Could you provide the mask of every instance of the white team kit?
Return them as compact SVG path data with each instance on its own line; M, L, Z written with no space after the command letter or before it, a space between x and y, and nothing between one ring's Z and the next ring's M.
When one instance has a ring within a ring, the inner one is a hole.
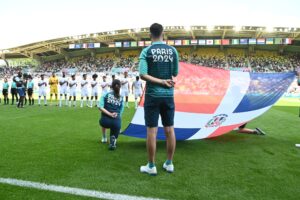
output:
M121 87L121 96L125 97L129 96L129 80L128 76L127 78L124 77L121 81L122 86Z
M81 83L81 97L88 97L89 96L88 93L88 81L86 80L82 80Z
M134 87L134 92L135 98L137 98L142 96L142 91L143 93L142 88L142 83L139 79L138 81L134 81L133 85Z
M102 97L103 96L108 93L110 89L111 83L107 82L101 82L102 93Z
M70 80L69 83L69 95L72 96L76 96L76 90L77 84L76 80ZM71 86L72 85L74 86Z
M98 96L98 82L93 80L91 81L91 85L92 91L91 92L91 96ZM94 88L93 86L94 84Z
M59 83L63 85L60 85L60 94L62 95L66 95L68 91L67 82L68 84L68 79L65 77L66 78L62 77L59 79Z
M46 96L46 90L47 82L44 80L39 80L38 84L39 88L39 96Z

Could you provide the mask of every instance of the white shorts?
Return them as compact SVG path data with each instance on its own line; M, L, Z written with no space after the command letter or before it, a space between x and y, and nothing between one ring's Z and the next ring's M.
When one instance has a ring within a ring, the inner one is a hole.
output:
M91 96L98 96L98 90L97 89L93 89L91 93Z
M81 97L88 97L88 90L86 89L82 90L81 91Z
M69 94L71 96L76 96L76 89L70 89Z
M122 90L121 92L121 96L125 97L128 96L129 96L129 91L127 90Z
M141 97L142 95L142 91L135 91L135 98Z
M68 93L67 88L68 87L61 87L60 90L60 94L62 94L66 95Z
M39 96L46 96L46 90L39 90Z

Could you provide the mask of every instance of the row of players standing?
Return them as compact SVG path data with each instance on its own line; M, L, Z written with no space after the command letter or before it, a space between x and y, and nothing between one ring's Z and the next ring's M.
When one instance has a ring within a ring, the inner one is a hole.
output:
M55 96L56 103L58 99L58 94L60 95L59 102L57 105L62 106L63 104L63 97L64 95L65 105L71 107L73 102L73 106L76 106L77 89L80 85L81 101L80 105L82 108L85 100L86 100L86 105L92 108L94 104L98 99L98 92L99 84L102 89L102 95L104 95L110 91L111 86L112 82L115 78L115 75L112 75L112 81L107 81L107 77L103 75L101 83L97 81L98 75L96 74L92 75L92 81L89 82L87 79L87 75L83 73L82 79L80 82L76 80L75 74L71 75L71 79L69 80L63 71L61 78L56 77L55 73L53 73L48 82L45 79L44 74L41 75L37 85L38 87L38 104L41 105L41 98L44 97L44 105L47 106L47 90L48 84L50 87L50 101L52 105L53 96ZM15 97L20 104L20 106L18 102L18 107L23 107L23 101L18 101L18 93L20 100L23 95L26 103L27 103L26 92L27 92L29 101L29 105L34 105L34 100L33 96L34 88L34 83L33 79L30 75L22 77L20 72L17 77L14 77L11 86L12 103L13 104ZM128 103L128 99L130 92L130 83L128 75L128 72L124 72L124 76L121 80L122 87L121 88L121 94L125 99L127 108L129 107ZM143 91L142 83L139 78L139 76L136 76L136 80L132 84L132 92L135 97L135 108L138 104L138 101L142 95ZM9 87L8 80L4 78L3 88L4 104L9 104L8 93ZM21 89L23 93L20 93L18 87L14 87L18 82ZM91 87L91 93L89 90L89 84Z

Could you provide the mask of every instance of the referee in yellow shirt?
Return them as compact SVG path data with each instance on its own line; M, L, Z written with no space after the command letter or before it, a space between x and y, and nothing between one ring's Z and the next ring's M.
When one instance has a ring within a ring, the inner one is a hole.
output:
M50 105L52 105L52 100L53 94L55 95L55 99L57 103L58 97L58 79L55 74L54 72L53 72L51 77L49 78L50 92Z

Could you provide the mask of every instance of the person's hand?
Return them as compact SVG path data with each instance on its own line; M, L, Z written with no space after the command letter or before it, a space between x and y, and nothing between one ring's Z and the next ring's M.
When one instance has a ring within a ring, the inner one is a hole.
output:
M114 112L115 113L111 113L111 117L114 118L116 118L118 115L118 113Z
M169 79L165 80L162 81L162 85L163 85L170 88L174 87L175 83L173 80Z

